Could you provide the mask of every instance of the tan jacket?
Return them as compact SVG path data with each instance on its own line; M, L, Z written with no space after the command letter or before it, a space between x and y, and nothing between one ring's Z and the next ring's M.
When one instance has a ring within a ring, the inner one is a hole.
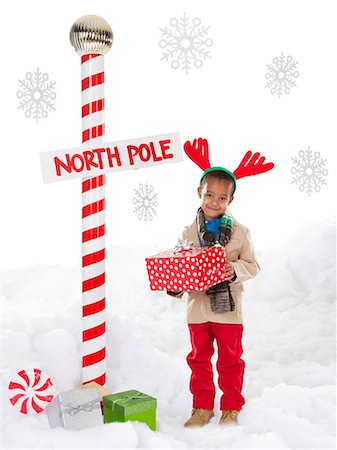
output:
M204 323L209 321L219 323L243 323L242 304L242 300L243 282L252 278L259 272L260 268L256 260L253 246L249 230L238 222L233 217L233 231L229 242L225 247L226 256L228 261L232 262L237 276L234 282L230 283L230 287L235 304L235 311L224 313L215 313L211 311L210 300L204 291L190 291L187 295L187 312L186 321L189 323ZM195 246L199 247L200 243L198 238L196 220L191 225L186 227L183 231L180 239L192 241Z

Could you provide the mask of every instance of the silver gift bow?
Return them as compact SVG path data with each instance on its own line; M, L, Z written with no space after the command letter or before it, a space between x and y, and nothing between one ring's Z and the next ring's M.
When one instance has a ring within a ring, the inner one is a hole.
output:
M100 408L100 400L99 398L90 401L86 403L75 406L70 403L66 402L61 402L60 405L64 413L69 415L72 416L82 411L90 412L96 409Z
M193 242L188 240L183 240L178 242L174 249L174 253L178 253L179 252L191 250L193 246Z

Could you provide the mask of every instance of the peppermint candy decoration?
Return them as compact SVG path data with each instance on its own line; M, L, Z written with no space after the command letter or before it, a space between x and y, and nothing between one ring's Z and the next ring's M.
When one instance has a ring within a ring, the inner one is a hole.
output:
M44 372L39 369L33 368L35 369L26 369L22 370L13 378L8 387L10 395L10 403L23 414L33 415L42 412L53 399L55 394L55 391L53 383L50 377Z

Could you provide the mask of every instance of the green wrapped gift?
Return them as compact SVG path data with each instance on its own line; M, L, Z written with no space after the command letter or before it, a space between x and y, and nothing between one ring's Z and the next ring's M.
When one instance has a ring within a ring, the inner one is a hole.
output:
M136 390L130 390L119 393L107 395L103 397L104 417L104 423L115 422L137 421L145 423L154 431L156 431L156 410L157 402L155 398Z

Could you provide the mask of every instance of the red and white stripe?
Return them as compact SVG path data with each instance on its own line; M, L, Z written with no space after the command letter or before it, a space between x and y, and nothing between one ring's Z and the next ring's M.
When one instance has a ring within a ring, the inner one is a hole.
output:
M91 178L83 178L82 183L82 299L83 333L82 340L83 344L82 361L82 383L84 384L94 381L103 386L106 380L106 339L105 304L105 182L104 175ZM81 61L82 71L82 141L84 146L91 146L100 147L103 141L104 129L104 56L95 54L82 55Z
M13 378L8 387L11 404L22 413L30 415L37 414L43 411L49 403L53 400L55 393L54 387L50 377L39 369L33 368L35 369L23 369Z

